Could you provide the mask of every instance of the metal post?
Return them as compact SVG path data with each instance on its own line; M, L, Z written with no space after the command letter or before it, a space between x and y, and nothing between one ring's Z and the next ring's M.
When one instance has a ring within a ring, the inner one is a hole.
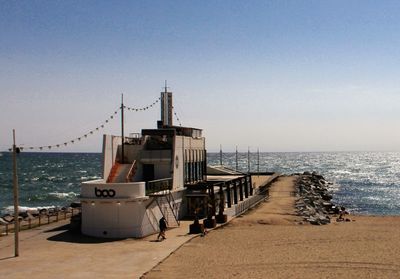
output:
M124 164L124 108L123 99L123 95L122 93L121 100L121 137L122 141L121 148L121 164Z
M250 149L248 146L248 173L250 173Z
M259 176L259 171L260 159L259 152L259 148L257 148L257 171Z
M17 151L15 135L15 131L13 128L13 183L14 205L14 227L15 249L15 257L19 257L19 214L18 195L18 183L17 168L17 164L16 155Z
M222 145L220 145L220 165L222 166L223 165L222 160Z
M236 145L236 172L238 169L238 150Z

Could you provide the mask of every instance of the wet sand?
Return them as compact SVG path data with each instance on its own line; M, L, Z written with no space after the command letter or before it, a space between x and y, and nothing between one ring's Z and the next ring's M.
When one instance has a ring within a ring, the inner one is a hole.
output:
M145 274L144 278L400 278L400 217L349 216L352 222L336 222L323 226L315 226L307 224L300 225L301 219L295 215L294 206L293 183L294 177L282 177L272 186L269 201L263 203L243 216L235 219L225 226L211 232L205 237L196 238L185 244L151 271Z

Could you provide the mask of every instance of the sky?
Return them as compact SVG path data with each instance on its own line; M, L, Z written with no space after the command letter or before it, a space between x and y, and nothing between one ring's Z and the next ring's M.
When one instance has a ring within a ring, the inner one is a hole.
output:
M102 134L120 134L120 107L122 93L126 107L147 107L159 98L166 79L173 94L175 112L182 126L202 128L208 151L234 151L259 150L263 152L344 151L400 151L400 145L400 22L400 1L388 1L193 1L0 1L0 152L12 146L12 129L16 130L17 146L34 147L61 144L62 148L50 149L61 152L101 152ZM125 111L125 134L139 132L143 128L155 128L160 116L158 103L144 111ZM81 136L81 141L69 142ZM104 129L95 130L104 123Z

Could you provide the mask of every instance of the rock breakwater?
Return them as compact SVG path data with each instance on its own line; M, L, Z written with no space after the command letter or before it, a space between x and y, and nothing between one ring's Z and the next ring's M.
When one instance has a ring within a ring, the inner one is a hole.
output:
M331 223L331 216L338 213L339 207L331 203L332 197L330 190L330 186L332 183L325 180L323 176L315 172L311 173L306 171L302 174L297 174L299 177L296 182L296 196L297 198L295 206L297 210L298 215L303 217L303 220L314 225L323 225Z

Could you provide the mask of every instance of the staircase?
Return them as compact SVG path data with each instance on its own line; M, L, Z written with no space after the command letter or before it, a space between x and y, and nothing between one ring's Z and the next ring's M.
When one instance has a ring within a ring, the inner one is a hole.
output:
M120 164L116 162L115 162L111 169L108 177L106 182L109 183L114 182L115 177Z
M107 179L107 183L123 183L130 182L131 179L134 175L135 166L135 162L132 164L121 164L116 162L113 166Z
M164 191L164 193L153 194L152 196L153 198L152 202L147 206L147 208L154 202L156 203L165 219L166 219L169 228L170 227L179 227L180 225L177 214L178 214L178 204L176 204L170 191Z

